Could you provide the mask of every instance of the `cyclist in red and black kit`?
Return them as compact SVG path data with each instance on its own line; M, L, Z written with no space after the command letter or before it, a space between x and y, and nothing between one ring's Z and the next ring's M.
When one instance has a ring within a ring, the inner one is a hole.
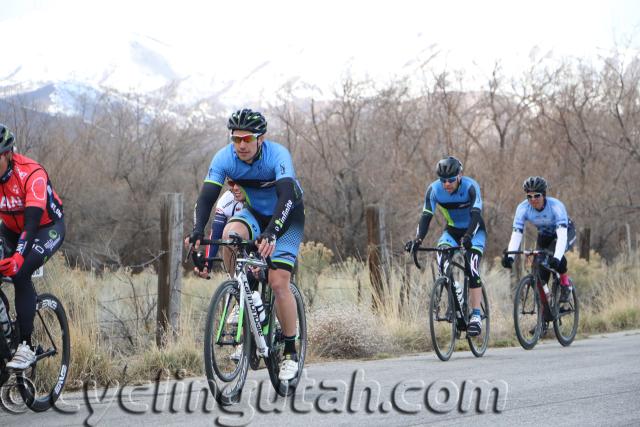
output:
M15 289L15 306L20 334L20 344L12 359L6 366L12 369L21 370L27 368L37 360L31 344L36 305L36 293L31 277L34 271L44 264L62 245L65 233L61 200L53 190L46 170L34 160L14 152L14 136L4 125L0 124L0 220L0 237L3 241L4 253L5 258L0 260L0 274L12 278Z

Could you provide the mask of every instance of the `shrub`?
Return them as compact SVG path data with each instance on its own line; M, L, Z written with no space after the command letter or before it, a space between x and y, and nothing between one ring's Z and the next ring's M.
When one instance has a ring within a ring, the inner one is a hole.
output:
M306 304L310 307L314 304L318 293L319 277L330 264L333 257L333 252L321 243L311 242L305 242L300 247L298 259L298 269L296 275L296 280L297 284L304 294Z

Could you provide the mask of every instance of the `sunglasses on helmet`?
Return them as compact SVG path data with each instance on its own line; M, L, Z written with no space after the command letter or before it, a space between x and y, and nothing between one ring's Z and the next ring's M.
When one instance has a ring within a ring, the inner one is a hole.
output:
M261 134L249 134L241 136L233 134L229 137L231 142L238 144L242 142L248 143L252 143L256 141L260 135Z

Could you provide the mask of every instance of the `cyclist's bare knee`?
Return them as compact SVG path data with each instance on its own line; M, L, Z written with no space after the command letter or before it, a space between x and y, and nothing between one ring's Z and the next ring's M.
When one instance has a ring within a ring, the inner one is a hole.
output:
M289 271L282 269L276 270L270 270L268 275L269 279L269 283L272 288L274 293L276 297L283 296L290 294L291 292L289 285L291 278L291 274Z
M249 239L249 231L247 227L244 223L237 221L232 221L227 223L223 231L223 239L228 239L231 232L235 232L235 233L240 235L245 240Z

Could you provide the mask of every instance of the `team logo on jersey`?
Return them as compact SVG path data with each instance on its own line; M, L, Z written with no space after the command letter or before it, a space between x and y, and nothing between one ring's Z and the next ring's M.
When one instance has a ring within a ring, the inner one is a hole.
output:
M38 200L45 200L46 194L46 183L44 178L42 177L38 177L32 181L31 190L32 192L34 197Z
M21 198L13 196L8 196L10 197L3 196L1 200L0 201L0 209L6 209L13 210L17 208L21 208L23 207L23 203Z
M286 171L286 169L284 163L280 163L280 171L282 175L284 175Z
M21 179L23 179L27 176L27 172L22 171L20 168L16 167L16 171Z

